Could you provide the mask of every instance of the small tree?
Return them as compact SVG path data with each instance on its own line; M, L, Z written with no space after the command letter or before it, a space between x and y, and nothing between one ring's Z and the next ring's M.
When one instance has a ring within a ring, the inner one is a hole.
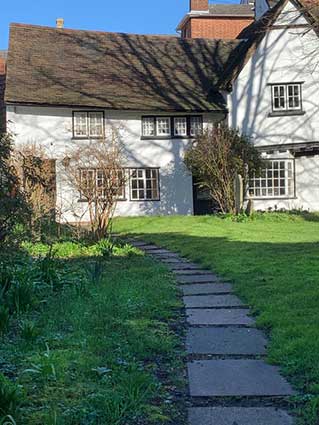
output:
M112 228L112 221L118 200L122 195L126 179L125 171L123 168L123 159L122 150L118 138L117 132L113 132L111 136L102 140L86 143L72 151L68 157L64 160L65 171L67 179L73 188L79 192L82 201L86 201L92 235L97 239L101 239L109 236Z
M3 242L10 232L15 224L23 222L26 218L28 213L28 209L23 195L20 190L19 184L20 182L14 166L12 162L12 136L7 133L2 133L0 136L0 242Z
M218 205L220 209L223 213L229 212L233 213L235 209L234 188L234 179L237 174L241 174L244 178L244 182L247 182L248 175L247 170L252 174L259 171L262 165L261 157L259 152L246 137L242 135L236 129L231 129L224 125L207 129L195 139L185 154L185 163L188 168L196 179L200 188L208 189L211 197Z

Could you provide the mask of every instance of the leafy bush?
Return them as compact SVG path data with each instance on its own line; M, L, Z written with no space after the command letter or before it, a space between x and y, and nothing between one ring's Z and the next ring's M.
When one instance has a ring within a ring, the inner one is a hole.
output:
M263 164L260 153L253 145L248 138L238 132L238 130L228 128L227 126L220 126L207 130L197 137L188 149L185 155L185 164L195 177L199 188L208 190L211 197L217 205L220 211L224 213L235 212L234 179L237 174L241 174L247 182L247 169L250 173L259 172Z

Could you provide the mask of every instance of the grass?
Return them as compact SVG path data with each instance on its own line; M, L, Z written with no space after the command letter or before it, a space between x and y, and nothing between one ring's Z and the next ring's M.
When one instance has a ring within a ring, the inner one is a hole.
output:
M22 263L29 262L33 268L42 271L34 281L37 289L34 303L23 311L12 313L7 331L3 334L0 345L0 370L3 382L2 388L7 397L12 398L12 408L0 408L0 422L13 419L19 424L30 425L85 425L110 424L114 425L175 424L184 424L184 414L179 407L179 399L173 404L174 394L182 393L184 384L181 378L183 369L180 339L172 330L180 318L180 302L175 284L167 270L128 245L117 246L111 256L98 245L85 246L81 243L55 243L53 250L42 244L23 244L28 253L23 258ZM46 280L49 284L42 291L38 279ZM46 255L44 259L36 261L31 256Z
M242 222L234 222L231 218L209 217L157 217L118 219L114 231L138 235L144 239L179 252L187 257L212 269L224 277L234 282L236 291L251 307L257 318L257 325L266 330L271 338L268 354L269 361L280 366L283 373L287 376L302 395L294 399L295 406L300 410L300 423L307 425L319 425L319 260L319 229L318 216L307 214L303 216L275 213L256 216L250 220L242 218Z

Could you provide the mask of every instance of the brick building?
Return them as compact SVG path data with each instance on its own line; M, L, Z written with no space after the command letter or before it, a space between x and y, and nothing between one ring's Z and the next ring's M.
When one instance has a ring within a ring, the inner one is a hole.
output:
M253 5L249 2L245 4L209 4L209 0L190 0L190 11L184 17L176 29L181 33L182 38L206 38L229 39L235 39L243 29L253 22L254 18L254 14Z

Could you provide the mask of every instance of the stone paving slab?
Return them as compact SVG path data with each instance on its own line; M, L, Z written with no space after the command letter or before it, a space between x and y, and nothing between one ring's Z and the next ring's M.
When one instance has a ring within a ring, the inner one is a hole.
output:
M259 330L252 328L238 328L234 327L222 328L204 328L189 328L187 332L186 343L187 352L190 354L202 354L225 355L266 355L266 350L267 340Z
M190 395L194 397L222 397L227 396L231 397L240 396L284 396L293 395L294 393L288 382L280 375L277 367L267 364L261 360L209 360L195 361L188 363L188 370Z
M181 261L179 254L172 252L169 251L165 253L158 253L155 251L150 252L152 255L157 257L158 258L164 258L162 259L169 258L175 258Z
M263 408L228 407L198 407L189 409L189 425L266 425L293 425L294 421L285 411L269 407Z
M161 258L161 260L163 263L172 264L187 264L187 261L178 257L177 258L175 253L174 256L169 257L165 258Z
M129 240L129 242L132 246L137 247L143 247L147 245L148 245L148 243L141 241Z
M155 245L153 244L147 244L143 246L141 246L141 249L148 252L150 250L160 249Z
M240 299L236 296L227 294L228 295L198 295L184 296L183 299L186 308L202 308L231 307L242 307L243 305Z
M172 252L165 249L156 248L152 249L154 248L150 249L144 250L148 253L152 255L159 255L168 254L172 254Z
M211 274L204 275L200 275L184 276L180 275L176 276L176 278L177 282L182 283L211 283L216 282L221 280L216 276L217 275L211 273Z
M197 275L211 275L212 273L211 271L203 269L200 269L196 268L198 269L184 270L176 270L174 271L176 275L192 275L190 276Z
M223 293L223 294L232 292L232 285L228 283L199 283L195 284L179 285L182 291L184 296L191 295L210 294L214 294Z
M249 309L187 309L186 312L187 316L187 320L190 325L240 325L251 326L255 323L253 319L248 316Z
M166 264L168 268L174 272L182 270L186 271L187 270L191 270L193 269L198 270L199 268L200 267L196 264L187 262L187 261L184 260L179 262L173 263L168 263Z

